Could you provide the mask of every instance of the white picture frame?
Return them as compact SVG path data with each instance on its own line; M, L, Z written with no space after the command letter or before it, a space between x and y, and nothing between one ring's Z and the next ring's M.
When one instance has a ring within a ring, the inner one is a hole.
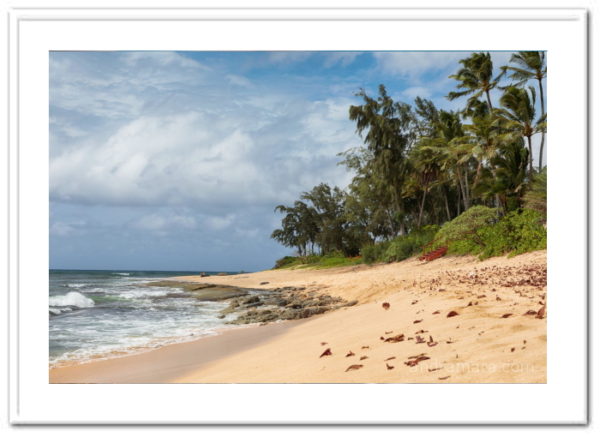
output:
M9 182L8 285L7 305L9 324L9 411L11 424L430 424L584 424L588 422L588 255L587 251L588 57L588 11L584 8L472 9L459 7L448 9L397 7L390 2L325 7L308 4L294 8L281 8L273 1L243 9L242 3L205 2L202 6L122 7L76 8L71 6L8 6L8 88L7 125ZM81 385L48 384L47 305L48 235L48 50L502 50L548 50L548 165L549 169L548 258L548 384L466 385L326 384L318 385L251 384ZM428 27L444 38L418 33ZM567 211L559 207L567 200L574 207ZM570 128L557 130L557 119ZM502 28L511 30L510 35L495 33ZM474 42L467 38L470 33L479 35ZM568 153L559 147L569 143Z

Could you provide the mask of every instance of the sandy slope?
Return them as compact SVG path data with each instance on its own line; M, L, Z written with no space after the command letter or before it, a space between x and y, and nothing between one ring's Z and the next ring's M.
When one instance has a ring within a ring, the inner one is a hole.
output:
M228 338L228 354L219 354L214 360L200 360L165 376L162 382L389 382L529 382L542 383L546 381L546 319L524 314L528 311L537 312L546 301L546 251L540 251L511 258L494 258L481 262L471 257L447 257L427 263L413 259L388 265L349 267L325 270L284 270L208 278L190 277L185 279L257 288L264 287L299 286L349 299L357 299L360 304L293 324L271 336L269 326L249 329L262 329L267 339L248 348L243 339ZM129 365L122 359L115 359L110 369L100 361L87 376L102 374L117 381ZM81 366L61 369L63 380L50 373L51 382L73 381L73 375ZM162 359L154 352L136 356L138 360L153 360L155 368L169 355L163 352ZM187 345L190 355L202 349L202 340ZM412 366L407 365L418 356L428 357ZM404 333L404 341L384 341ZM81 382L93 382L80 374ZM320 357L329 348L332 354ZM389 310L382 307L383 302L389 303ZM447 317L453 310L459 315ZM356 369L346 370L351 366L363 366Z

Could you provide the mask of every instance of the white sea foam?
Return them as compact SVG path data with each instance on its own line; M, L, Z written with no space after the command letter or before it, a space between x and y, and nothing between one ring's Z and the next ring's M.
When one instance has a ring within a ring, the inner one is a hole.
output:
M167 296L168 294L178 290L166 289L151 289L145 288L147 289L134 289L119 293L120 296L125 298L134 299L144 298L151 297L160 297Z
M55 307L74 306L80 308L88 308L94 306L94 301L91 299L78 292L73 291L68 293L65 295L61 295L53 296L49 297L49 304L51 307Z
M84 284L74 283L72 284L64 284L69 288L82 288L86 286L88 284Z
M55 315L59 315L64 313L71 312L73 308L69 307L49 307L49 312Z
M131 274L129 273L120 272L116 272L112 274L123 276L128 276Z

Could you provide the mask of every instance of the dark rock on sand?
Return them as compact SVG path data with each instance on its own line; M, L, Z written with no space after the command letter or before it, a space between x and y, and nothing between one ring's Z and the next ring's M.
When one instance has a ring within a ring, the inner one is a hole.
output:
M264 323L276 320L294 320L306 318L343 307L357 305L357 300L348 302L340 298L324 295L318 295L313 292L303 294L304 287L285 287L279 288L260 296L253 296L249 298L240 298L232 300L229 307L223 310L220 314L228 314L246 310L234 320L227 323L235 324ZM255 310L256 305L270 307L262 310Z

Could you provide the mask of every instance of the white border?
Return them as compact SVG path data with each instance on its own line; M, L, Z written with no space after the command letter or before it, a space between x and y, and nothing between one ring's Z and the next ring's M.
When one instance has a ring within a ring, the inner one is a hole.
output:
M10 14L10 169L10 219L15 231L10 233L10 285L11 335L10 422L15 423L450 423L580 423L586 422L585 301L586 293L585 222L586 164L586 14L584 10L396 10L336 10L202 9L178 10L14 10ZM125 49L170 50L491 50L548 49L549 169L549 254L548 385L388 385L380 384L334 385L51 385L47 383L47 329L48 207L48 50L120 50ZM561 209L556 205L574 205L571 209ZM433 27L437 32L422 32Z

